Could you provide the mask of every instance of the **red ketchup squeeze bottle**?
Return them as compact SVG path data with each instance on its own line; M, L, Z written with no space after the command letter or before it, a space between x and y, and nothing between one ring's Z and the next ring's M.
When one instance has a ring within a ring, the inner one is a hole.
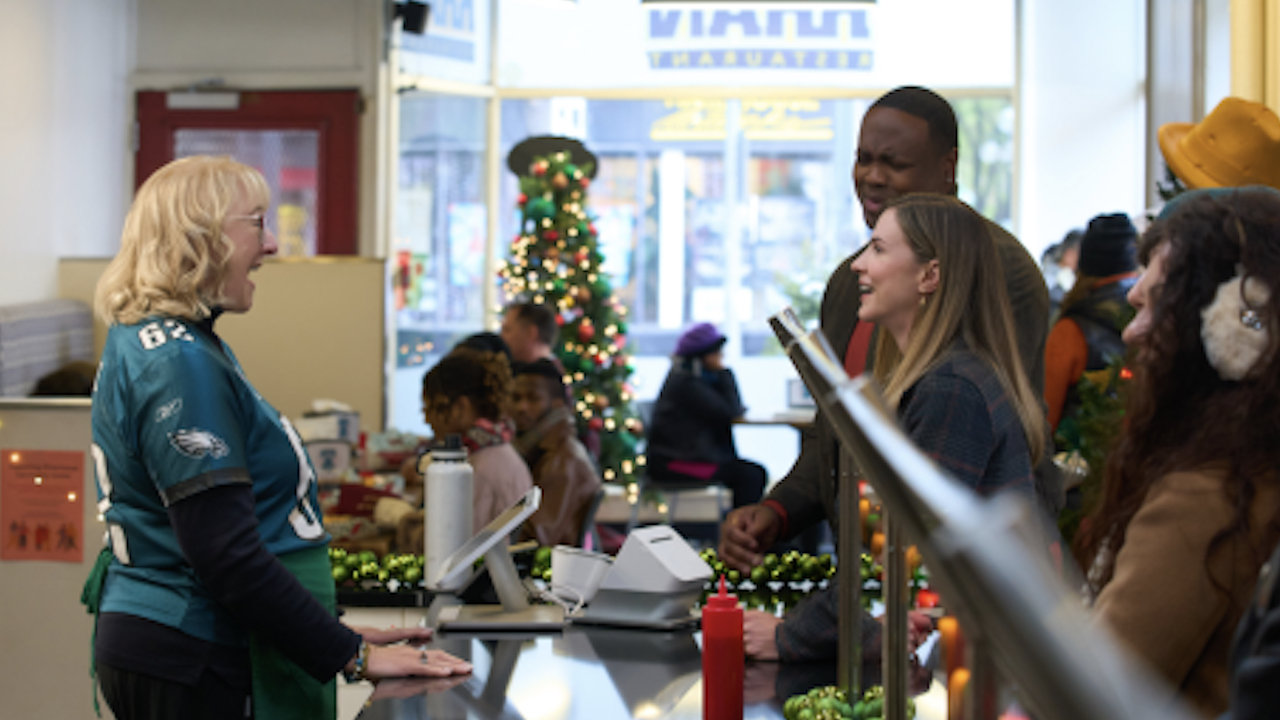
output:
M743 612L737 601L736 595L726 593L725 578L721 575L718 594L709 596L701 613L702 641L702 656L703 720L741 720L743 716L744 682L744 637Z

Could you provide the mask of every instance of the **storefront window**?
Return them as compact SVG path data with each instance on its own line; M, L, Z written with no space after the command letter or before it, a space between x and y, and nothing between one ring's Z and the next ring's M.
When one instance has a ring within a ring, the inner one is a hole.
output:
M485 99L418 93L402 97L399 165L394 232L390 253L392 269L390 306L395 314L395 362L391 426L402 428L422 428L422 418L418 402L422 373L460 337L480 330L484 324L483 283L490 281L484 267L487 238L485 195Z
M867 99L814 101L634 100L586 100L582 139L598 158L599 171L588 198L588 211L596 216L607 268L632 320L631 338L639 355L667 355L683 327L695 322L726 323L730 307L740 328L742 355L773 352L766 318L788 304L797 308L805 319L815 320L820 293L831 270L869 236L854 197L850 175L858 129ZM1012 109L1008 96L958 98L955 103L961 126L960 196L994 220L1009 225L1012 207ZM551 103L541 100L508 100L503 103L503 153L529 135L549 132ZM518 188L515 175L505 172L502 184L502 207L513 209ZM738 127L740 162L726 156L728 126ZM506 211L499 238L514 237L518 216ZM740 188L737 202L725 199L727 187ZM737 249L725 243L731 231L738 232Z

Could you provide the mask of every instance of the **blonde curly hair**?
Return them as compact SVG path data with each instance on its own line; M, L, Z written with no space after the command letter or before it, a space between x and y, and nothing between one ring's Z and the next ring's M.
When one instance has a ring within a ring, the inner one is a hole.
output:
M196 320L209 316L221 299L232 244L222 227L235 200L243 196L265 208L270 202L270 190L263 176L255 169L226 157L195 156L172 161L151 175L139 189L124 223L120 250L99 281L95 295L95 311L105 324L132 324L152 315L165 315Z

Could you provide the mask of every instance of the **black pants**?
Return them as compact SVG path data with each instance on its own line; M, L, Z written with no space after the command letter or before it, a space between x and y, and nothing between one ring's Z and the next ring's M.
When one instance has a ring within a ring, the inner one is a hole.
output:
M723 485L732 491L734 508L757 503L762 499L767 479L767 472L763 466L748 460L738 458L720 464L713 475L704 482L708 485ZM647 469L650 480L660 488L665 484L687 486L698 483L699 479L685 474L671 471L668 467L668 460L650 457Z
M194 686L116 668L98 660L96 667L97 677L104 696L117 720L241 720L253 717L249 701L251 690L247 687L235 687L217 674L206 669Z

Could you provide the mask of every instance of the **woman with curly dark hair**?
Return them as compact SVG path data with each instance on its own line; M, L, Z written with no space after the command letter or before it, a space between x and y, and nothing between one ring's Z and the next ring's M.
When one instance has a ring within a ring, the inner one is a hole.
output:
M473 528L479 530L525 494L533 485L531 473L519 454L510 444L516 428L511 418L513 381L509 362L503 353L480 351L465 346L452 351L425 375L423 382L423 407L426 420L438 439L451 434L461 435L473 470Z
M1229 654L1233 632L1248 603L1260 567L1280 537L1280 359L1280 297L1268 287L1280 277L1280 192L1265 187L1193 191L1172 201L1143 239L1139 256L1148 269L1128 297L1138 314L1125 331L1125 342L1136 350L1124 429L1106 468L1103 497L1077 538L1077 551L1086 563L1098 617L1206 716L1215 717L1228 707Z

